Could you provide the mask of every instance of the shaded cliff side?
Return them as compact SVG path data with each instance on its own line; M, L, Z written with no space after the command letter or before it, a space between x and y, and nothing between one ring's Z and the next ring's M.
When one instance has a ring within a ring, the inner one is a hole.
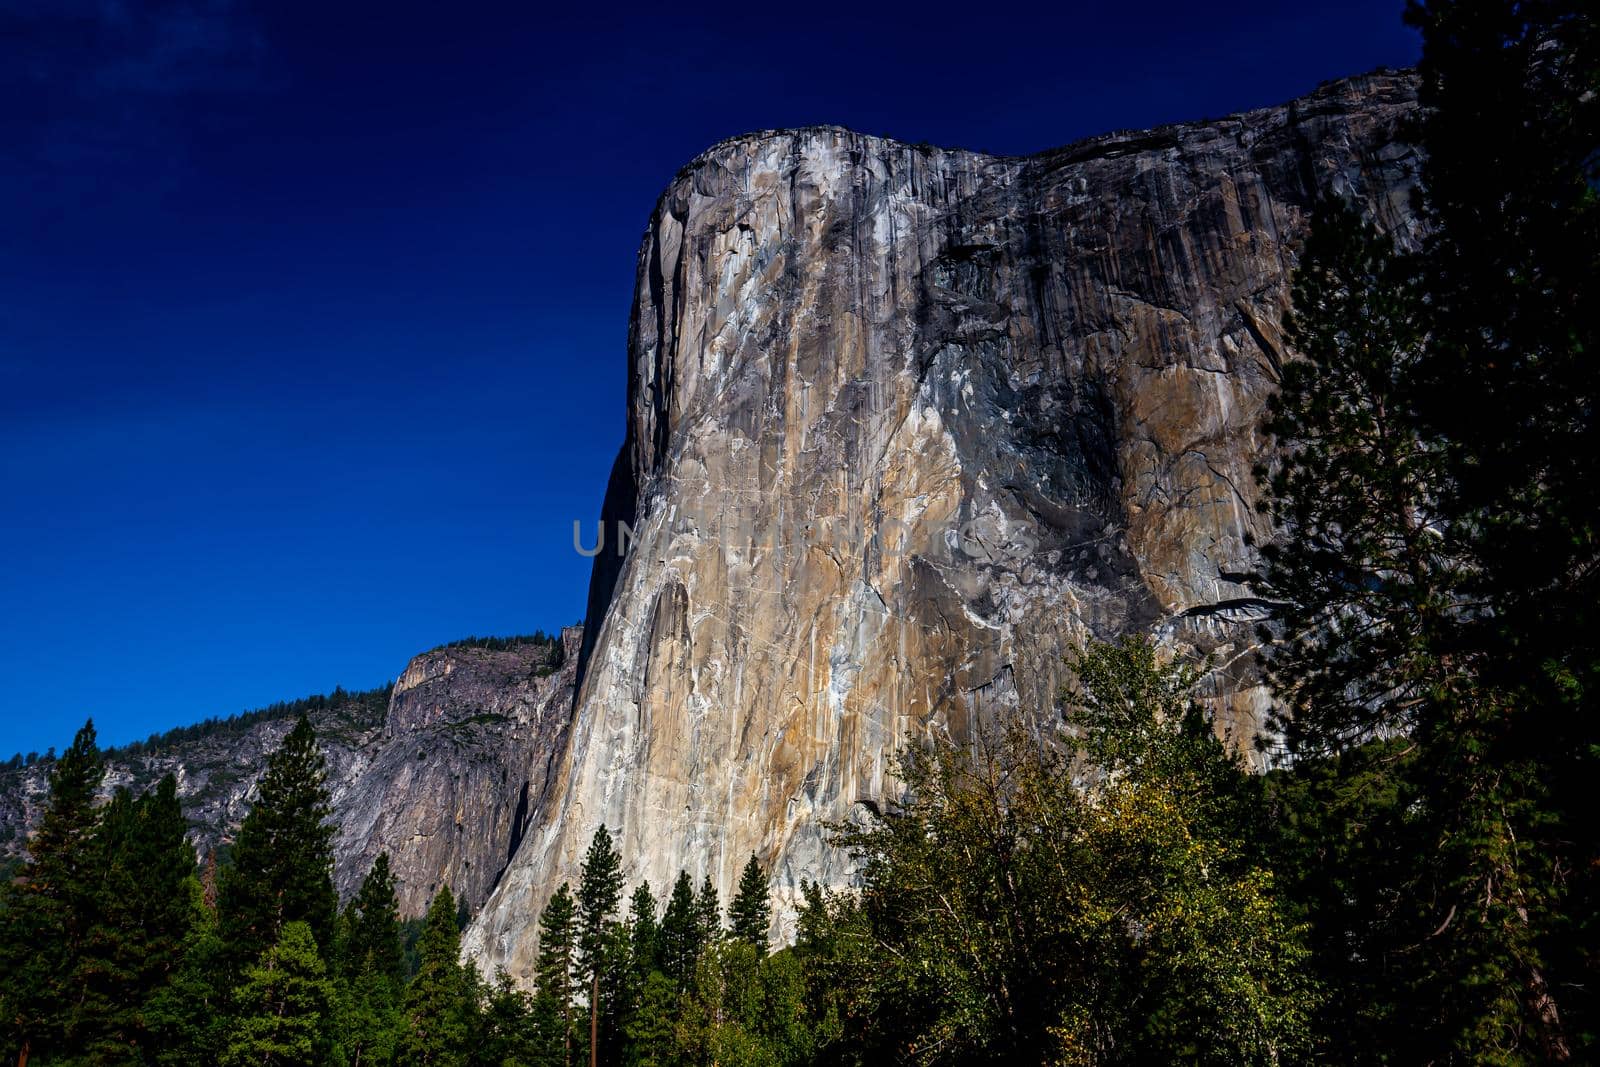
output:
M1261 606L1249 580L1261 536L1251 467L1263 454L1256 421L1287 357L1278 324L1314 197L1329 190L1352 198L1405 242L1415 237L1408 201L1418 162L1404 129L1417 104L1411 75L1382 72L1330 84L1293 103L1217 120L1107 136L1023 159L914 146L831 127L754 134L717 144L677 174L652 214L639 256L629 344L628 427L602 514L627 520L636 538L620 558L614 528L594 571L573 728L510 867L465 937L467 954L526 978L533 964L537 912L603 821L618 837L630 880L666 886L680 866L728 891L750 851L772 868L780 903L792 900L800 880L848 881L848 858L826 846L819 825L895 795L889 759L902 744L940 731L963 737L981 720L1053 711L1064 649L1085 637L1153 630L1175 647L1213 657L1208 687L1226 725L1242 738L1258 730L1266 704L1248 653Z
M569 721L581 632L576 626L562 633L559 644L523 643L507 648L445 647L416 656L387 694L360 694L309 712L328 762L337 834L335 841L335 882L342 896L351 895L379 851L390 851L402 913L419 916L442 883L473 910L482 904L517 846L532 811L540 805L551 761ZM113 750L107 754L106 794L120 786L142 791L168 773L175 774L194 844L202 857L226 845L249 808L266 761L295 721L292 715L261 719L137 751ZM0 853L16 857L47 796L48 763L0 772Z

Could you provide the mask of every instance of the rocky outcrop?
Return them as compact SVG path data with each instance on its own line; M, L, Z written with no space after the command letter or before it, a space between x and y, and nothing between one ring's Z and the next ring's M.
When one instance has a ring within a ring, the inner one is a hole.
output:
M419 915L442 883L471 909L481 905L508 861L543 794L553 753L558 752L570 717L581 631L575 626L564 632L558 645L528 642L505 648L445 647L416 656L387 695L359 694L309 713L328 761L335 822L335 882L343 897L352 894L379 851L390 852L402 914ZM269 717L237 729L228 725L168 744L108 752L104 793L121 786L142 791L168 773L174 773L197 851L204 857L229 840L249 808L266 761L293 723L293 717ZM47 762L0 773L0 843L9 857L17 856L47 797Z
M441 885L449 885L457 899L473 910L484 902L519 845L531 815L542 803L552 764L569 724L581 631L576 626L563 632L561 649L528 643L507 649L447 648L415 657L395 684L386 722L358 779L347 790L335 785L336 852L341 870L359 878L381 850L390 852L403 914L420 914ZM354 888L346 877L340 888Z
M1176 648L1212 656L1209 691L1227 727L1242 737L1258 730L1265 701L1251 667L1253 541L1263 537L1250 468L1264 454L1255 426L1287 353L1278 325L1313 198L1329 190L1353 198L1403 241L1414 237L1408 197L1417 163L1402 126L1416 105L1410 76L1381 72L1325 86L1303 100L1224 119L1107 136L1023 159L908 145L832 127L761 133L717 144L677 175L654 210L640 252L629 345L628 431L605 504L607 550L596 560L574 725L520 849L464 941L483 966L530 974L538 910L603 822L617 834L630 878L664 887L681 867L728 890L752 850L770 866L781 902L805 879L848 881L848 858L827 846L820 824L895 795L890 756L903 744L940 732L962 738L982 721L1054 708L1064 649L1087 636L1153 630ZM626 553L617 556L618 521L632 529Z

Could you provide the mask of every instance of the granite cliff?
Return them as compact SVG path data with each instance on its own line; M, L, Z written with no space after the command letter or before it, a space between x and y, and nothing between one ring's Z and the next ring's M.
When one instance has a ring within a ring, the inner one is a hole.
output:
M571 711L580 630L565 630L558 644L522 643L506 648L448 646L416 656L389 690L354 695L309 712L328 762L335 821L335 882L342 896L351 895L379 851L390 852L402 914L419 916L442 883L472 908L481 905L517 847L531 811L537 808ZM195 846L203 858L226 844L247 812L265 762L294 722L293 715L260 717L158 745L108 751L105 794L122 785L140 791L170 772L175 775ZM49 764L0 771L0 855L15 857L43 808Z
M538 909L560 880L572 878L597 824L616 832L630 879L664 887L681 866L727 891L752 850L770 866L779 902L791 901L801 879L847 882L850 868L819 827L895 796L889 758L903 744L938 733L964 737L981 721L1053 711L1064 649L1085 637L1152 631L1175 648L1211 657L1207 694L1236 738L1256 733L1266 704L1249 652L1262 605L1249 581L1261 537L1251 466L1264 455L1255 425L1287 352L1278 326L1312 202L1330 190L1353 199L1403 242L1416 237L1408 200L1418 164L1404 127L1417 104L1410 75L1382 72L1330 84L1295 102L1216 120L1110 135L1022 159L916 146L830 127L760 133L719 143L682 169L660 198L643 238L630 329L626 438L602 510L606 547L595 562L571 728L510 865L466 935L466 953L525 978L533 967Z

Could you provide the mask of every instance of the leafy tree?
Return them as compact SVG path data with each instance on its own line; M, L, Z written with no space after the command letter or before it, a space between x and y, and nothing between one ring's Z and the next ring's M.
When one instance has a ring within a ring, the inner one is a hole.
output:
M90 919L98 869L96 794L104 775L92 719L78 731L70 747L52 764L46 809L28 847L28 860L17 883L8 887L0 922L5 923L0 944L0 964L7 978L0 985L0 1025L4 1025L7 1044L21 1065L31 1056L71 1050L78 1039L72 1007L77 1001L70 979L77 974Z
M1297 935L1274 899L1273 875L1237 834L1260 787L1213 732L1209 717L1186 696L1191 673L1158 665L1153 646L1134 640L1119 646L1092 646L1073 661L1080 685L1068 698L1068 731L1040 740L1018 728L972 752L946 745L906 753L900 769L908 794L897 810L864 828L840 827L839 840L863 858L863 921L837 940L835 949L862 959L850 968L869 982L865 1044L921 1062L1042 1057L1065 1063L1274 1063L1295 1057L1305 1044L1309 984ZM1078 785L1071 770L1075 755L1093 769ZM806 958L826 936L811 930Z
M1430 334L1417 397L1421 423L1445 450L1443 511L1468 548L1467 590L1477 610L1460 616L1454 644L1472 654L1479 693L1441 706L1434 731L1420 738L1421 793L1441 817L1437 912L1457 917L1440 936L1450 983L1433 994L1456 1053L1480 1059L1593 1058L1600 1013L1592 978L1600 951L1600 839L1592 818L1592 784L1600 765L1596 696L1600 673L1600 491L1594 476L1600 379L1600 317L1593 311L1600 273L1600 30L1592 5L1559 1L1432 0L1411 5L1408 20L1422 32L1423 208L1430 227L1420 271Z
M770 927L770 908L768 879L753 852L742 872L737 892L729 910L733 936L765 952L767 947Z
M219 873L219 908L222 937L234 961L252 958L273 942L284 923L304 921L319 945L331 948L338 902L333 885L331 805L326 782L326 764L308 719L302 716L270 759L258 788L258 798L240 828L230 864Z
M539 1063L548 1067L558 1064L567 1067L572 1063L575 1032L574 1005L575 988L574 977L577 972L577 909L568 885L564 882L547 903L540 916L540 940L537 967L534 1013L542 1047Z
M662 919L660 935L662 971L675 982L680 990L686 988L692 980L695 964L701 951L702 939L696 911L693 884L687 871L680 871L676 880Z
M768 957L763 948L733 937L711 946L699 962L693 991L682 1004L677 1035L679 1056L690 1062L766 1064L811 1063L813 1050L804 1016L803 982L796 959L789 953Z
M329 1033L334 997L333 983L329 980L309 924L296 919L283 925L277 943L264 952L259 962L246 970L243 985L234 993L235 1015L221 1063L225 1067L316 1067L327 1062L332 1046Z
M421 965L405 994L403 1025L396 1052L399 1062L420 1065L465 1065L470 1032L470 1012L468 983L459 961L460 946L455 901L447 885L431 901L420 945Z
M622 885L620 860L613 846L609 830L602 824L596 832L581 869L578 897L578 967L587 988L590 1020L589 1034L591 1067L597 1064L601 1045L600 1025L603 999L611 991L602 987L602 978L608 966L608 950L612 943L612 928L620 900Z

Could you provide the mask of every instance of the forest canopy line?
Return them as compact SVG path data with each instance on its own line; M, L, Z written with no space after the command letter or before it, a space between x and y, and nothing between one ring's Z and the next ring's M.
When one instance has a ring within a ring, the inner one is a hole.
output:
M848 889L803 884L791 943L773 945L772 876L750 855L726 909L711 878L680 872L671 887L626 886L630 860L598 825L575 884L551 887L528 988L460 961L461 911L444 885L420 924L402 924L386 855L345 903L333 891L327 767L305 707L269 763L226 864L197 868L173 780L98 802L106 767L89 723L51 766L49 799L21 870L0 896L0 1042L17 1064L415 1065L744 1064L1537 1064L1599 1060L1600 849L1591 799L1600 764L1594 692L1600 679L1600 480L1594 478L1600 306L1600 36L1589 4L1438 0L1407 9L1422 38L1422 248L1410 253L1333 195L1317 206L1284 326L1293 351L1263 428L1277 447L1256 473L1276 538L1262 549L1261 591L1278 609L1260 633L1262 663L1278 705L1265 773L1251 773L1196 691L1203 665L1170 660L1145 637L1075 649L1062 702L998 732L905 750L896 768L906 790L882 811L828 830L860 872Z

